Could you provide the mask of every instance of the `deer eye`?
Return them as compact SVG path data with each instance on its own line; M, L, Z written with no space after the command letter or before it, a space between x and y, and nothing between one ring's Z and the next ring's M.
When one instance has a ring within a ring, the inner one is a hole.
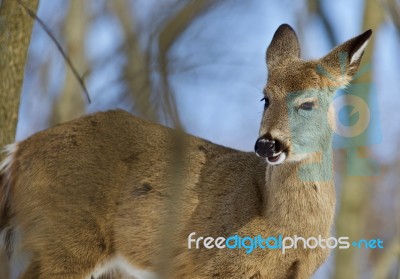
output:
M313 109L314 107L314 102L304 102L306 103L302 103L299 108L303 110L309 111Z
M264 101L264 108L267 109L269 105L270 101L269 103L269 98L267 97L262 98L260 101Z

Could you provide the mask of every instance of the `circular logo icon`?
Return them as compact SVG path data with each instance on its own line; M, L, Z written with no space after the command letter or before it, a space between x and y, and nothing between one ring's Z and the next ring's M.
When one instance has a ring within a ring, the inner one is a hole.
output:
M334 100L330 105L328 113L335 116L332 118L329 117L329 123L333 131L340 136L345 137L355 137L359 135L365 131L370 121L370 111L368 106L365 101L361 98L357 96L351 95L342 95ZM346 125L342 123L339 118L339 112L346 106L352 106L353 108L352 114L359 113L359 117L356 123L352 125ZM334 122L332 124L332 119Z

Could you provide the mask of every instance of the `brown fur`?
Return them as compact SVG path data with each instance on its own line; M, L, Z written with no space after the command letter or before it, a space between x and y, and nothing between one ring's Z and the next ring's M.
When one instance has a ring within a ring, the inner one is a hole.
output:
M328 256L329 251L322 249L292 249L283 254L278 250L256 250L247 255L244 250L188 249L187 240L189 233L196 232L197 236L261 235L265 237L278 235L307 237L316 236L328 237L333 220L335 201L333 180L322 182L302 182L297 176L298 168L307 162L302 161L270 166L254 154L226 148L192 136L180 134L173 130L138 119L123 111L118 110L93 114L38 133L19 144L8 173L12 186L7 202L12 205L12 214L5 214L11 218L0 223L16 225L22 236L22 247L33 255L29 267L21 279L55 279L59 278L82 279L90 275L94 268L117 254L122 256L137 268L156 271L160 269L167 278L309 278ZM290 141L284 116L284 92L313 87L337 86L314 72L316 63L328 63L324 60L307 62L300 60L294 32L285 25L277 31L278 44L271 43L268 55L274 63L270 64L267 89L275 105L264 115L260 135L274 129L278 130ZM279 61L280 45L285 45L283 61ZM8 194L5 187L1 187L2 195ZM336 63L329 63L334 69Z

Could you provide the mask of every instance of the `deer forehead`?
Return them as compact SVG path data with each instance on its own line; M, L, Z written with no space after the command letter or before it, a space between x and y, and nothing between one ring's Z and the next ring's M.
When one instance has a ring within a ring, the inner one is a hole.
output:
M285 97L291 93L312 90L318 90L329 86L328 81L322 76L317 73L317 62L295 62L294 63L283 66L270 69L268 75L268 81L266 87L266 94L271 98L276 98Z

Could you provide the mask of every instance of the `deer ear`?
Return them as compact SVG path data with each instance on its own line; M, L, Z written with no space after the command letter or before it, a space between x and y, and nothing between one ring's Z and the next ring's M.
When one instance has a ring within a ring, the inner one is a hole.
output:
M338 80L339 75L343 77L344 75L350 78L355 74L358 69L359 65L365 49L370 38L373 30L369 30L353 38L334 48L331 52L321 59L322 66L328 69L329 74L334 74Z
M295 32L292 27L287 24L282 24L276 31L270 44L267 50L266 58L267 62L268 68L281 64L285 61L291 59L300 59L300 46Z

